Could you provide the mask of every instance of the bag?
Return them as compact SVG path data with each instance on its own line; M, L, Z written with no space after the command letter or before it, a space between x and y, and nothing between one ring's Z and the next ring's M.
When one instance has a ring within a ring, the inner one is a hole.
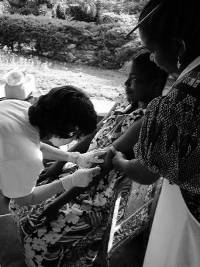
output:
M144 261L143 267L150 267L154 266L165 267L199 267L200 259L200 225L190 212L187 207L178 186L174 184L169 184L168 180L164 180L160 197L157 207L153 224Z

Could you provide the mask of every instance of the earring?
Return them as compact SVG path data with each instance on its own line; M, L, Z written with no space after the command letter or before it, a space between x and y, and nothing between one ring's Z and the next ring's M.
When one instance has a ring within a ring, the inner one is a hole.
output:
M181 64L180 61L180 57L178 55L177 65L177 69L180 69Z
M155 62L155 58L154 53L151 53L149 57L150 59L150 61Z

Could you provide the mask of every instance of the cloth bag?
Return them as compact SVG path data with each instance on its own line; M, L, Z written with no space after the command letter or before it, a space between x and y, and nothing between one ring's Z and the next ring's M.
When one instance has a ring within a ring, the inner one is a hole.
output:
M164 179L161 193L155 215L155 218L152 227L144 262L143 267L200 267L200 225L190 212L187 207L183 198L180 190L177 185L171 185L168 181Z

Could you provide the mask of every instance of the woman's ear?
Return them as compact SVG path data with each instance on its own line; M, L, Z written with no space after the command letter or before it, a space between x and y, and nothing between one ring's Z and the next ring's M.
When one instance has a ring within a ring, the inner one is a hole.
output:
M184 40L180 39L175 39L175 38L171 41L173 41L173 45L175 49L174 50L177 60L177 68L179 71L182 61L182 59L185 53L186 49L186 45Z
M180 39L176 39L174 40L175 44L177 57L179 62L181 63L182 59L183 56L186 50L186 45L184 40Z
M178 41L177 39L178 47L178 57L180 60L183 56L186 50L186 45L184 40L180 39Z

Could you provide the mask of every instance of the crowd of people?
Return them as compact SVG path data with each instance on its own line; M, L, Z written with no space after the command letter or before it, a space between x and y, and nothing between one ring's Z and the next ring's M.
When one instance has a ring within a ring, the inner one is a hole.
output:
M132 233L133 239L140 231L139 226L142 218L153 220L143 263L143 267L198 267L200 260L199 252L200 244L199 181L200 151L199 136L200 132L199 119L200 104L199 97L199 71L200 67L199 46L199 0L184 1L176 0L149 0L140 15L138 23L140 37L145 47L132 60L132 65L128 79L125 83L125 93L121 94L115 106L103 120L97 123L97 115L89 98L81 89L66 85L52 89L46 94L33 101L29 102L30 93L20 97L9 97L0 103L0 137L1 151L0 186L2 194L9 199L9 208L15 220L24 250L26 266L106 266L100 253L103 249L106 235L112 220L117 190L120 183L124 182L127 189L121 209L126 209L127 200L131 187L140 183L146 191L145 197L148 198L152 192L152 186L161 178L163 183L154 218L149 218L149 210L140 210L141 216L135 216L135 227ZM45 141L60 137L68 142L79 140L76 145L66 152L50 145ZM175 81L167 94L162 95L169 75L174 76ZM44 158L56 161L48 168L44 169ZM74 163L64 172L63 167L66 162ZM141 187L137 187L136 193L139 195ZM10 85L15 87L21 83Z

